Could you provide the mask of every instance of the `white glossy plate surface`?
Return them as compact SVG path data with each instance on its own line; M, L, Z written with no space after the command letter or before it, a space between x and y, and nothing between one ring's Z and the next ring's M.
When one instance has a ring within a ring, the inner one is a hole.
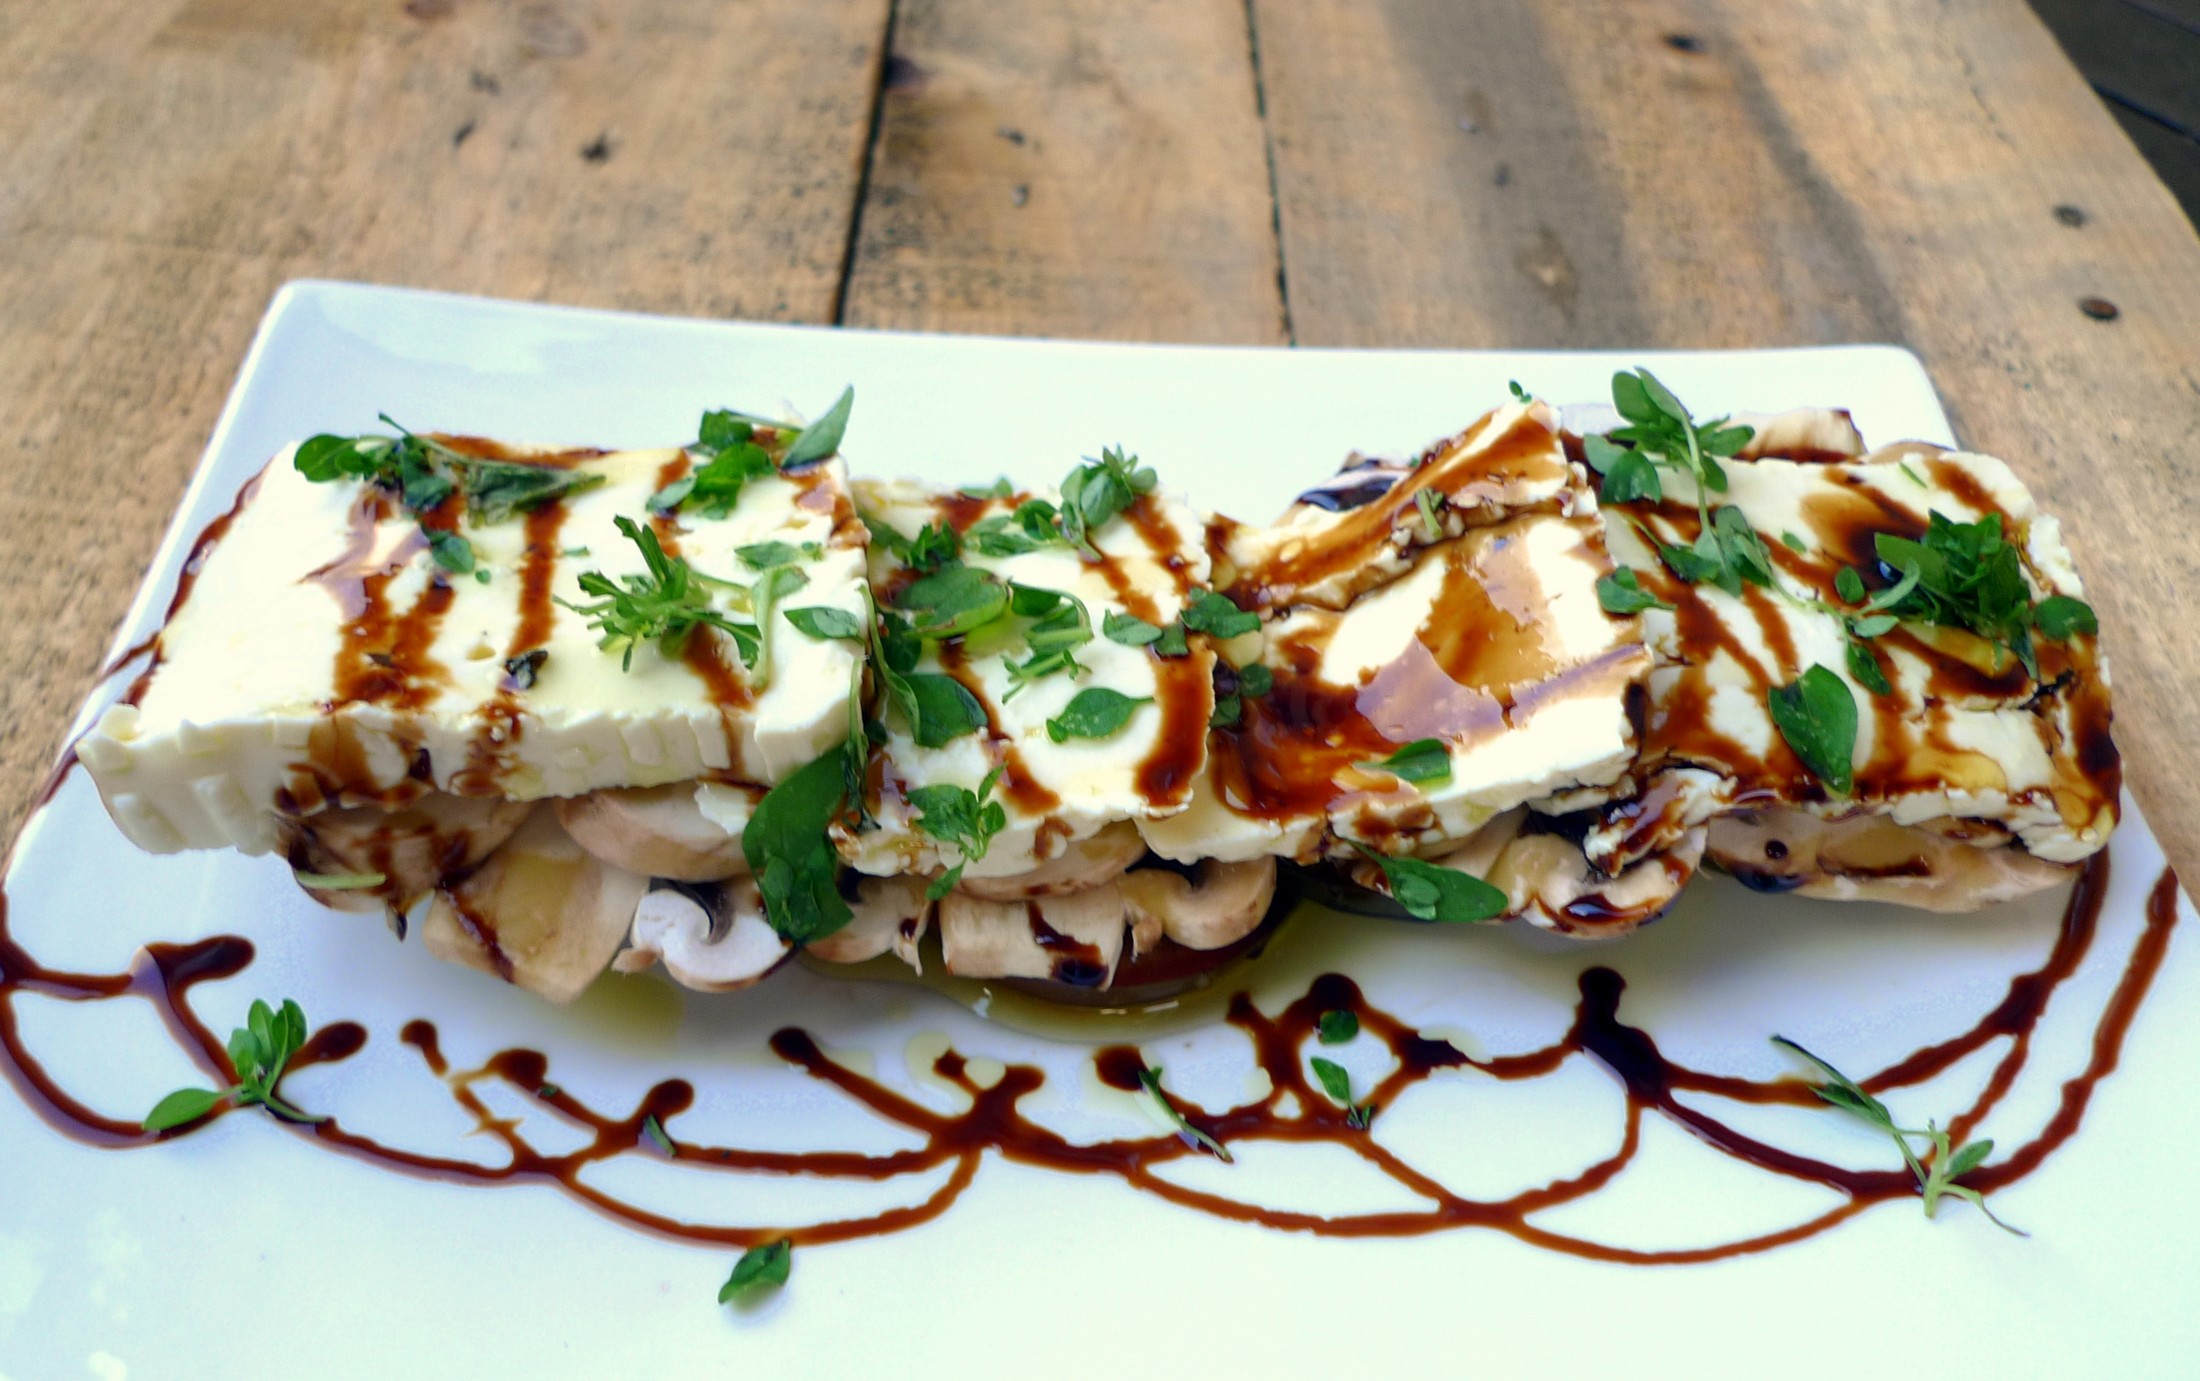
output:
M62 1138L0 1089L0 1377L506 1374L539 1376L1711 1374L2178 1374L2200 1350L2200 1188L2187 1167L2200 1130L2189 1051L2200 1050L2200 962L2183 930L2079 1136L1993 1206L2034 1235L2011 1239L1959 1203L1928 1223L1913 1202L1885 1204L1805 1244L1706 1266L1641 1268L1583 1262L1474 1230L1403 1240L1326 1240L1208 1219L1102 1179L988 1161L960 1204L909 1234L798 1252L790 1288L747 1310L713 1303L733 1255L628 1232L542 1185L480 1190L406 1179L333 1154L255 1114L147 1150L96 1151ZM294 284L279 294L118 648L151 631L190 538L282 443L318 431L366 431L384 409L414 428L609 446L676 443L708 405L818 410L851 380L859 395L844 449L859 472L1053 481L1079 457L1120 441L1199 504L1259 522L1355 448L1398 454L1467 424L1518 380L1550 399L1600 400L1615 365L1647 363L1700 411L1849 406L1868 440L1953 440L1917 361L1893 348L1650 355L1229 350L901 336L620 316L335 284ZM397 1144L483 1160L495 1155L395 1032L407 1018L432 1018L457 1068L514 1044L548 1051L554 1080L602 1109L626 1109L657 1079L687 1077L699 1092L680 1134L760 1147L882 1149L908 1140L769 1055L765 1036L791 1022L913 1097L954 1105L936 1081L911 1076L941 1044L1050 1071L1030 1111L1082 1137L1152 1134L1151 1110L1086 1075L1085 1051L987 1024L931 991L788 972L749 995L692 998L652 980L610 980L572 1009L555 1010L304 899L276 859L139 855L114 832L81 774L25 829L6 883L15 938L49 966L117 972L141 942L237 931L261 951L244 976L199 990L198 1010L225 1031L254 996L296 997L316 1024L353 1018L373 1033L359 1057L291 1080L293 1099ZM1244 981L1271 1011L1325 969L1353 975L1376 1004L1485 1054L1535 1047L1565 1032L1582 968L1609 964L1629 980L1623 1015L1685 1063L1761 1078L1792 1068L1765 1040L1778 1030L1860 1073L1970 1025L2048 951L2060 896L1957 919L1763 897L1707 877L1664 922L1623 943L1584 950L1514 928L1445 932L1349 918L1305 917ZM1615 1147L1624 1103L1615 1079L1584 1059L1534 1084L1440 1075L1378 1119L1377 1134L1459 1189L1494 1194L1569 1174ZM1633 1247L1688 1246L1774 1230L1838 1203L1832 1192L1746 1169L1653 1118L1642 1154L1616 1187L1545 1225ZM2011 1145L2035 1134L2086 1057L2093 1024L2130 948L2162 856L2134 813L2119 836L2100 939L2048 1013L2024 1078L1983 1130ZM69 1005L25 996L18 1017L33 1051L98 1109L131 1118L195 1075L142 1002ZM794 1225L924 1195L940 1174L881 1189L704 1175L629 1156L606 1182L680 1217ZM1182 1169L1186 1183L1331 1213L1405 1202L1341 1151L1273 1145ZM1245 1093L1244 1041L1212 1025L1146 1044L1174 1087L1214 1107ZM1736 1116L1784 1145L1857 1166L1893 1166L1892 1145L1830 1110ZM1969 1101L1999 1046L1888 1100L1913 1124ZM553 1118L510 1101L554 1145ZM1339 1058L1374 1073L1365 1043Z

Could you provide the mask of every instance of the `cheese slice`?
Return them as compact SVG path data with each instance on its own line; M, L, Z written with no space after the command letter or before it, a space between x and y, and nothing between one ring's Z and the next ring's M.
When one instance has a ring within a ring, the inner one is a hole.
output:
M1151 847L1170 858L1357 857L1356 843L1390 854L1442 851L1523 802L1622 777L1636 744L1627 698L1650 665L1635 622L1603 612L1594 585L1612 569L1584 470L1567 459L1552 409L1510 404L1408 466L1358 463L1299 503L1271 530L1238 529L1227 537L1239 598L1271 609L1262 655L1274 689L1246 702L1242 723L1217 732L1190 810L1146 826ZM1449 771L1414 782L1379 766L1394 751L1422 740L1435 740Z
M1605 512L1611 552L1672 610L1650 610L1642 621L1656 656L1642 760L1606 802L1585 844L1592 861L1614 871L1667 845L1690 828L1733 809L1798 808L1834 821L1869 812L1906 825L1984 821L1974 832L1991 843L2012 834L2039 860L2072 863L2101 849L2117 821L2121 766L2111 739L2108 667L2093 634L2057 641L2033 634L2040 676L1970 631L1912 621L1862 643L1883 670L1890 693L1876 694L1852 671L1845 617L1859 611L1837 592L1838 572L1853 567L1874 592L1890 583L1877 558L1875 536L1920 537L1934 512L1963 524L1998 514L2034 598L2084 593L2059 530L2004 462L1913 444L1854 460L1820 463L1767 459L1729 463L1717 506L1738 508L1758 535L1776 570L1777 588L1745 584L1740 595L1675 578L1651 544L1688 545L1699 531L1695 486L1686 476L1664 473L1664 501L1609 506ZM1853 796L1836 796L1790 751L1770 713L1768 694L1816 664L1839 676L1858 706Z
M995 877L1025 872L1113 822L1159 819L1183 810L1204 760L1215 653L1197 636L1180 658L1112 640L1103 632L1109 614L1128 615L1159 626L1175 621L1211 575L1201 515L1160 494L1147 494L1091 534L1097 560L1059 542L1009 555L991 555L966 541L962 562L1013 584L1069 594L1084 603L1093 636L1073 651L1078 666L1017 686L1008 668L1029 658L1028 619L1007 615L954 641L926 642L915 673L952 676L977 699L986 725L935 747L918 743L905 716L880 701L886 741L873 760L866 828L843 832L840 852L854 868L870 874L931 873L962 863L967 877ZM856 481L856 499L865 517L910 539L932 524L964 532L1036 498L1059 500L1050 490L981 499L912 482ZM1002 804L1007 821L976 861L924 831L907 795L923 787L947 785L977 791L996 768L1001 773L989 798ZM1082 692L1106 689L1142 702L1118 731L1101 738L1054 739L1046 727ZM880 605L890 610L917 574L882 541L871 548L871 577Z
M616 528L620 516L646 523L698 572L746 588L758 578L739 549L773 541L797 548L806 585L781 606L823 605L863 618L863 544L838 459L750 481L727 516L649 517L647 498L689 468L683 451L527 452L447 438L482 455L580 471L600 484L498 522L460 527L477 554L479 575L446 571L433 560L419 522L387 492L355 480L309 483L284 451L241 493L236 509L195 555L146 677L88 733L77 749L123 832L150 852L227 846L258 853L278 846L284 820L339 805L400 805L429 791L520 800L709 778L769 785L845 738L862 650L858 642L812 639L779 616L767 628L770 677L745 666L730 638L699 628L675 657L653 642L636 646L626 667L572 604L591 603L578 578L592 570L616 579L644 571L643 553ZM737 622L752 622L745 590L710 584L711 604ZM532 651L543 653L529 672L506 663Z

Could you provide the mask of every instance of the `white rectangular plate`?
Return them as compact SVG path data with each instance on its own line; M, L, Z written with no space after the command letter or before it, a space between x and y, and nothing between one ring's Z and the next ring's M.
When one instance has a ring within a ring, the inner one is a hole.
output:
M624 1230L542 1183L476 1189L393 1176L249 1114L149 1149L94 1151L54 1133L19 1099L0 1092L0 1378L327 1375L1287 1374L1860 1373L2172 1373L2200 1350L2200 1185L2187 1168L2200 1128L2187 1052L2200 1048L2200 962L2182 931L2077 1137L1992 1205L2032 1237L2008 1237L1962 1203L1927 1222L1914 1200L1884 1204L1800 1245L1702 1266L1629 1267L1547 1253L1490 1230L1346 1241L1217 1221L1102 1178L985 1160L960 1204L907 1234L798 1251L790 1287L745 1309L713 1303L734 1256ZM1517 379L1549 399L1602 400L1615 366L1647 363L1699 410L1846 405L1869 441L1953 439L1918 362L1895 348L1633 355L1235 350L906 336L622 316L339 284L299 283L278 294L118 648L155 627L191 538L281 444L318 431L368 431L381 410L416 428L612 447L681 441L707 406L819 409L850 381L859 395L844 448L858 472L1053 481L1082 455L1122 442L1199 504L1262 522L1354 448L1399 454L1467 424ZM142 942L241 932L260 948L244 975L199 990L198 1011L225 1032L254 996L298 998L315 1024L356 1019L371 1033L361 1055L290 1080L294 1100L394 1144L489 1162L498 1156L396 1032L408 1018L431 1018L456 1069L513 1045L547 1051L553 1080L598 1108L627 1110L660 1078L695 1084L680 1136L769 1149L893 1148L909 1139L771 1056L765 1037L793 1023L880 1080L942 1110L958 1100L924 1070L941 1045L1048 1071L1028 1110L1082 1138L1155 1134L1151 1106L1100 1086L1082 1049L984 1022L932 991L789 971L747 995L692 997L651 979L608 979L572 1009L553 1009L304 899L276 859L141 855L120 840L79 773L25 829L6 881L14 937L47 966L115 973ZM2049 949L2060 896L1959 918L1763 897L1706 877L1666 921L1620 944L1579 949L1515 928L1455 930L1307 915L1243 981L1269 1011L1328 969L1353 975L1377 1004L1480 1055L1529 1049L1565 1033L1583 968L1608 964L1629 981L1622 1015L1682 1062L1763 1079L1794 1068L1766 1040L1780 1031L1860 1074L1973 1024ZM1616 1080L1584 1058L1525 1084L1447 1073L1382 1112L1376 1134L1460 1191L1492 1196L1573 1173L1618 1146L1624 1104ZM1749 1170L1653 1116L1639 1158L1606 1193L1538 1220L1551 1229L1646 1249L1716 1243L1798 1223L1840 1202L1826 1189ZM2046 1014L2022 1079L1982 1129L2009 1148L2036 1135L2089 1055L2094 1023L2131 950L2163 857L2134 812L2117 839L2101 935ZM96 1109L133 1119L175 1086L201 1081L144 1002L67 1003L26 995L17 1014L30 1049ZM709 1174L649 1157L622 1157L603 1182L680 1218L795 1226L930 1192L940 1172L887 1188ZM1332 1214L1411 1202L1337 1149L1262 1144L1168 1172L1199 1187ZM1145 1043L1173 1089L1216 1107L1246 1096L1246 1044L1213 1022ZM1780 1144L1855 1166L1895 1167L1892 1143L1829 1109L1729 1109L1699 1100ZM1889 1102L1912 1126L1968 1103L2003 1051L2000 1042ZM548 1146L572 1139L542 1107L491 1097ZM1369 1078L1379 1053L1365 1041L1337 1057Z

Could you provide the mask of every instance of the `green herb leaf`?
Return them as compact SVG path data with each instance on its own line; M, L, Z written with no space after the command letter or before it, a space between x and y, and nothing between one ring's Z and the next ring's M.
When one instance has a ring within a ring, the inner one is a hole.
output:
M1515 401L1525 404L1532 401L1531 395L1527 392L1517 380L1508 380L1508 390Z
M1670 571L1679 579L1688 584L1718 583L1727 575L1716 551L1715 538L1704 543L1714 548L1712 554L1706 555L1701 549L1657 542L1659 555Z
M1853 694L1840 676L1815 663L1792 684L1773 689L1767 697L1771 715L1784 740L1808 769L1821 780L1832 794L1846 796L1853 790L1853 756L1857 726L1857 709Z
M1472 875L1419 860L1381 854L1354 840L1352 846L1381 869L1394 899L1411 915L1423 920L1450 923L1470 923L1493 919L1504 914L1510 904L1506 892Z
M1809 548L1803 538L1791 530L1783 530L1781 537L1782 543L1790 549L1800 554L1807 554Z
M961 542L954 529L943 523L925 525L907 544L905 562L913 571L924 572L939 571L952 565L960 556Z
M1854 567L1844 566L1837 573L1835 579L1835 588L1841 599L1852 604L1861 604L1866 596L1866 589L1861 576Z
M277 1090L290 1058L304 1045L308 1035L305 1016L295 1001L285 1000L279 1009L257 998L249 1007L246 1025L233 1030L226 1048L238 1083L220 1092L197 1089L178 1090L159 1101L143 1123L150 1132L166 1130L200 1118L224 1101L232 1100L240 1107L258 1104L283 1121L318 1124L326 1118L305 1114L280 1098Z
M1046 730L1052 742L1061 743L1073 738L1102 740L1120 731L1142 705L1153 703L1153 697L1132 697L1106 687L1091 687L1079 692L1057 717L1046 721Z
M1750 583L1768 587L1774 585L1774 574L1770 556L1761 539L1738 506L1730 504L1715 509L1713 529L1728 568Z
M2039 601L2032 611L2034 624L2042 635L2054 641L2064 641L2077 634L2098 634L2097 616L2088 604L2075 598L2058 594Z
M1599 492L1600 503L1615 505L1644 500L1655 503L1663 500L1662 485L1654 468L1642 453L1635 451L1623 451L1612 461Z
M790 1276L792 1244L789 1238L749 1248L737 1262L718 1295L718 1303L725 1304L751 1291L767 1286L783 1286Z
M713 457L728 446L751 440L758 425L776 427L776 423L731 410L706 410L700 421L697 440L688 449Z
M817 640L846 640L863 641L865 635L859 618L847 611L827 606L803 606L786 609L785 615L789 622L806 635Z
M1012 684L1004 699L1012 697L1030 684L1058 672L1078 672L1083 670L1073 654L1093 639L1088 610L1082 601L1066 592L1011 583L1010 588L1010 612L1035 620L1025 629L1024 638L1032 656L1021 662L1005 662Z
M974 523L963 533L962 542L965 547L982 555L997 557L1008 557L1040 549L1048 542L1034 537L1024 529L1015 516L1008 514L993 514Z
M1130 615L1107 609L1104 614L1102 630L1108 639L1121 645L1135 647L1148 646L1161 638L1163 631L1161 627Z
M707 625L733 636L739 631L732 620L713 608L705 586L708 579L697 574L684 558L666 555L654 531L621 514L614 519L617 529L641 550L647 574L627 575L615 581L597 571L582 572L576 579L583 592L596 598L587 604L559 603L581 615L600 633L599 647L622 653L622 669L630 669L635 645L655 639L666 657L677 657L691 631Z
M1337 1009L1322 1013L1317 1024L1318 1040L1325 1045L1339 1045L1348 1043L1356 1037L1359 1031L1359 1022L1355 1013L1349 1010Z
M649 1141L667 1158L677 1158L677 1149L654 1113L644 1115L641 1130Z
M1876 552L1884 564L1915 579L1898 599L1890 593L1883 607L1900 617L1967 629L2015 654L2034 677L2038 676L2028 631L2035 617L2018 550L2004 539L2001 515L1989 514L1974 523L1957 523L1936 511L1929 513L1927 532L1917 541L1881 532L1875 539Z
M769 541L738 547L735 553L745 564L758 571L790 566L804 559L816 560L822 556L822 547L816 543L793 544L777 541Z
M991 485L965 485L959 487L959 492L965 496L974 499L1007 499L1013 496L1014 490L1006 475L1000 477Z
M691 473L667 484L653 493L645 502L645 507L653 514L668 514L676 511L695 489L696 477Z
M938 901L959 881L963 865L983 859L993 837L1006 827L1005 807L989 798L1003 771L998 765L987 774L977 791L949 784L926 785L908 791L906 799L920 813L914 822L925 834L956 847L961 853L960 862L928 887L928 898Z
M470 522L493 525L519 513L598 487L606 481L602 473L544 464L523 464L477 460L460 467Z
M839 861L829 836L830 825L846 803L847 785L843 751L838 747L801 768L769 790L758 804L741 836L743 853L759 886L771 925L792 944L804 944L839 930L853 915L837 888Z
M1236 669L1240 694L1255 698L1265 696L1273 689L1273 672L1264 663L1254 662Z
M197 1120L225 1102L235 1090L217 1091L195 1088L184 1088L176 1091L161 1099L143 1120L144 1131L156 1133Z
M1629 424L1609 433L1604 446L1588 447L1590 463L1606 475L1603 498L1610 503L1636 497L1662 498L1662 485L1654 471L1666 468L1694 479L1701 532L1692 557L1674 554L1687 550L1660 545L1661 554L1678 577L1692 583L1709 582L1738 595L1744 579L1770 585L1769 554L1738 512L1719 532L1707 496L1727 489L1727 478L1718 457L1735 455L1754 435L1750 427L1729 425L1724 417L1698 424L1671 391L1646 370L1616 373L1612 386L1614 405ZM1620 444L1632 448L1622 454L1613 453Z
M432 558L436 565L455 574L468 574L476 569L476 554L469 540L455 532L437 529L423 529Z
M1380 760L1360 763L1360 766L1386 772L1404 781L1417 783L1446 780L1452 775L1452 762L1448 745L1437 738L1423 738L1406 744Z
M1333 1100L1343 1105L1350 1106L1352 1102L1350 1074L1341 1066L1327 1058L1315 1057L1312 1061L1312 1067L1323 1088Z
M782 458L782 467L792 468L827 458L838 451L852 410L853 388L849 385L824 415L803 429Z
M907 700L902 707L911 724L912 736L921 747L936 748L985 726L989 721L984 707L960 681L949 675L930 673L910 673L899 678L899 685L906 690Z
M771 684L774 674L771 634L775 613L782 600L809 585L808 577L801 569L791 566L774 566L764 572L749 592L756 621L757 650L753 664L752 685L759 693Z
M1325 1092L1336 1102L1348 1109L1347 1124L1358 1129L1365 1129L1371 1121L1375 1109L1371 1105L1355 1104L1352 1095L1350 1075L1342 1066L1323 1057L1314 1057L1310 1063Z
M1662 600L1641 586L1636 571L1626 568L1620 568L1598 579L1595 586L1601 607L1607 612L1619 616L1631 615L1650 609L1673 610L1675 606Z
M1226 596L1209 590L1200 592L1183 610L1181 621L1189 631L1204 633L1225 641L1256 631L1260 626L1259 616L1242 610Z
M1155 471L1138 466L1137 458L1111 446L1097 461L1089 458L1065 478L1061 486L1062 502L1057 519L1060 536L1092 557L1098 556L1091 537L1107 522L1156 487Z
M1217 695L1211 712L1208 725L1209 729L1230 728L1236 726L1241 720L1243 712L1243 699L1239 694Z
M1887 696L1892 694L1892 687L1874 652L1862 639L1861 634L1846 641L1846 659L1852 676L1874 695Z
M1191 1122L1161 1088L1163 1070L1158 1067L1141 1067L1137 1077L1177 1128L1178 1136L1186 1145L1205 1150L1224 1163L1233 1163L1233 1157L1221 1142Z
M721 520L732 513L748 483L777 473L768 452L762 447L744 440L721 449L705 465L661 490L650 501L650 508L661 513L691 507L708 517Z

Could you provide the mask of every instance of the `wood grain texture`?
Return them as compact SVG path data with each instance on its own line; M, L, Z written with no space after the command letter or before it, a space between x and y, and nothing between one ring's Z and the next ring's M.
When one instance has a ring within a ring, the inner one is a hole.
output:
M0 24L0 316L0 583L9 607L0 629L0 838L11 838L173 509L269 296L289 277L331 276L642 310L811 321L833 318L887 25L887 0L652 0L651 4L472 0L104 0L96 4L12 8Z
M891 68L846 301L847 324L915 329L1231 343L1280 343L1285 335L1267 164L1242 0L903 0L897 11Z
M1901 342L1921 354L1967 444L2007 457L2066 521L2117 665L2118 725L2134 790L2177 865L2200 876L2200 786L2184 746L2200 740L2200 651L2180 633L2182 597L2200 578L2200 239L2041 26L2018 0L1836 0L1803 7L1729 0L1547 4L1504 0L1470 14L1441 0L1386 0L1381 5L1255 0L1294 325L1301 343L1487 346L1729 347L1856 340ZM2095 296L2117 305L2116 320L2094 321L2077 304Z

